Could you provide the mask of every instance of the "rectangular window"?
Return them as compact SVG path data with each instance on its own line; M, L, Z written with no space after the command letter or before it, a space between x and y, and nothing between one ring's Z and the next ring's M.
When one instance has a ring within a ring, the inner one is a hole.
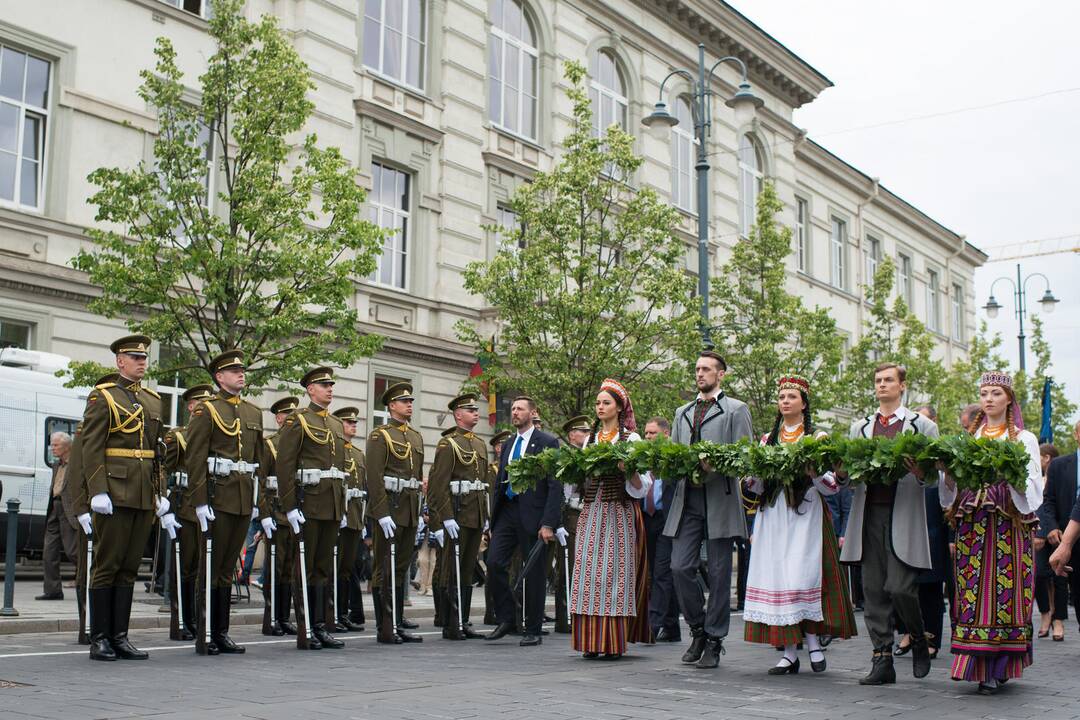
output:
M363 64L388 78L417 89L423 89L426 57L426 23L424 0L366 0L363 37Z
M964 288L962 284L954 283L952 287L952 334L954 339L963 343L964 337L964 324L965 320L964 295Z
M898 295L910 308L912 304L912 261L911 257L900 252L897 257L897 291Z
M693 119L688 116L686 121L672 127L672 200L674 205L691 213L696 213L696 200L695 169L697 150L697 142L694 136Z
M51 437L54 432L64 432L70 437L74 437L75 429L79 421L75 419L56 417L48 417L45 419L44 448L44 458L47 465L51 466L57 462L57 458L53 453L51 449Z
M865 260L865 284L872 285L876 273L880 262L882 258L882 245L881 240L872 236L867 236L864 248Z
M373 382L373 388L374 392L369 396L375 398L380 398L386 389L399 382L407 381L411 382L411 378L399 377L380 374L375 374ZM373 403L372 418L372 429L387 424L390 420L389 411L380 403Z
M406 173L378 163L373 163L373 191L369 194L370 220L387 232L375 272L369 279L376 283L400 289L406 289L406 266L410 227L410 176Z
M524 239L519 235L514 246L509 245L513 240L512 236L508 234L504 234L502 230L509 232L522 229L517 213L502 205L498 205L496 213L496 223L499 228L496 232L496 249L501 251L504 247L520 249L524 247Z
M846 221L834 216L831 219L830 248L830 283L835 287L842 289L847 289L846 264L847 228Z
M10 347L29 350L32 337L32 325L28 323L16 321L0 318L0 349Z
M808 200L796 197L796 217L795 234L797 267L799 271L808 272L808 259L810 224Z
M938 273L934 270L928 270L927 291L927 324L930 330L937 332L941 332L940 294L940 282Z
M163 3L177 8L198 16L208 19L212 17L212 5L211 0L159 0Z
M6 46L0 46L0 203L26 208L41 209L43 196L44 158L50 88L51 65L48 61Z

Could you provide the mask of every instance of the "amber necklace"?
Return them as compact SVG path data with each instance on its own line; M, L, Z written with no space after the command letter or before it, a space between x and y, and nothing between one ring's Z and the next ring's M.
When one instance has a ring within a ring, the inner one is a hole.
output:
M1004 424L993 426L988 424L983 426L982 437L994 439L1002 437L1007 432L1007 423L1002 423Z
M797 441L804 435L804 428L802 422L800 424L790 431L786 426L782 426L780 430L780 438L782 443L792 443Z
M610 432L601 430L597 432L597 443L612 443L619 433L619 429L616 428Z

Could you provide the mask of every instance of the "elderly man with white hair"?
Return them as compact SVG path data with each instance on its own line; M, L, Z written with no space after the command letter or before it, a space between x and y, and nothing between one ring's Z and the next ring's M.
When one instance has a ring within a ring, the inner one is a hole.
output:
M60 556L61 548L71 562L77 561L79 524L75 515L70 493L64 493L67 482L67 466L72 440L71 436L64 432L53 432L50 438L50 450L57 459L52 468L52 477L43 548L44 578L43 595L36 596L36 600L60 600L64 598L60 574Z

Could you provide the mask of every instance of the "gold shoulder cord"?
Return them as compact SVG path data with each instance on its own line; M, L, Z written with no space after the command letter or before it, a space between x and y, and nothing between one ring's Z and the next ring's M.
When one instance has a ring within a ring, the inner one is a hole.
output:
M331 456L335 455L335 444L330 442L333 433L329 427L325 429L312 428L307 422L302 412L297 414L298 420L305 435L311 440L317 444L322 445L330 444L330 452Z
M407 441L401 442L393 440L385 427L379 427L378 431L385 439L388 449L394 457L400 460L408 460L410 471L413 469L412 450L411 442Z
M140 448L144 447L144 424L142 417L144 408L140 405L133 413L119 406L109 392L103 388L99 390L105 398L111 414L109 434L118 432L126 434L139 433L139 444ZM121 412L126 416L122 421Z
M187 439L183 435L181 431L175 431L174 435L181 450L186 451L187 445Z
M269 449L272 457L275 461L277 458L277 449L272 440L268 438L265 442Z
M213 405L211 401L205 401L204 404L208 410L214 423L221 432L230 437L236 437L237 441L237 460L243 460L242 449L241 421L238 417L228 426Z
M476 450L468 451L463 450L453 439L452 436L447 436L447 440L453 449L457 460L463 465L466 466L477 464L477 456L478 454Z

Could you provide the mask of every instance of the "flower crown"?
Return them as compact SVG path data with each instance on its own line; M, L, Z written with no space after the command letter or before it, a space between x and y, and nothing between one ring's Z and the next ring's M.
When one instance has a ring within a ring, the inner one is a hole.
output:
M624 407L628 406L629 402L629 395L627 390L623 384L616 380L608 378L608 379L603 380L600 386L600 390L607 390L613 392L621 401Z
M798 375L783 376L778 383L778 390L793 389L806 393L808 396L810 393L810 386L808 380Z

